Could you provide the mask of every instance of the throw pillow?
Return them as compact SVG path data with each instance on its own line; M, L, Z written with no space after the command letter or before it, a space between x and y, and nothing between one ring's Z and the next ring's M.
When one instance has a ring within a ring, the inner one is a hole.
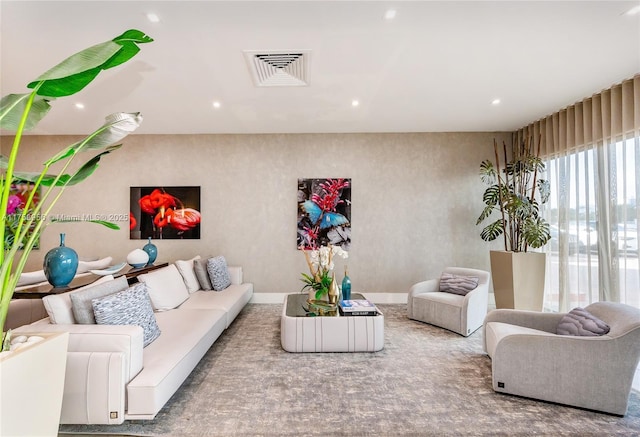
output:
M200 283L195 273L194 266L194 261L200 259L199 255L189 260L179 260L175 261L175 265L182 276L186 286L189 293L192 293L200 289Z
M559 335L586 336L598 336L606 334L609 332L610 328L607 324L590 313L586 310L578 306L562 317L557 327L556 332Z
M96 324L93 309L92 300L106 296L127 289L129 286L125 276L121 276L111 281L107 282L79 291L71 293L70 297L72 305L72 310L76 323L81 324Z
M194 260L194 270L197 278L200 284L200 288L203 290L212 290L213 288L209 276L207 269L207 258Z
M479 281L479 277L456 275L444 272L441 276L439 286L439 290L442 292L446 292L464 296L478 286Z
M146 284L139 283L123 291L104 297L92 300L95 317L97 324L110 325L137 325L143 327L144 337L144 341L143 346L145 347L155 340L161 333L157 324L147 289Z
M51 324L74 324L75 322L70 295L106 282L111 281L114 279L113 275L107 275L86 286L81 287L71 291L63 293L50 295L43 297L42 300L48 315Z
M226 260L224 256L216 256L218 257L211 258L207 260L207 269L209 277L210 278L213 290L218 291L224 290L231 285L231 281L227 266Z
M182 277L173 263L166 267L144 274L138 276L138 281L146 284L148 293L155 310L162 311L173 309L181 304L189 298L189 293Z

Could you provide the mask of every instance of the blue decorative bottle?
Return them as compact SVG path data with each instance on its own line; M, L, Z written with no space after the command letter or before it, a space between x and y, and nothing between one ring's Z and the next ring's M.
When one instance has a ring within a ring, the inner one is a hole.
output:
M342 281L342 300L350 300L351 298L351 283L350 279L348 275L348 269L346 265L345 267L345 273L344 277Z
M44 257L43 268L46 277L49 283L56 287L66 287L73 279L77 271L79 260L76 251L71 248L65 246L65 233L60 233L60 246L50 250Z
M148 242L143 248L143 249L149 256L148 264L146 265L152 265L155 260L156 260L158 252L157 249L156 245L152 244L151 241L151 237L148 238Z

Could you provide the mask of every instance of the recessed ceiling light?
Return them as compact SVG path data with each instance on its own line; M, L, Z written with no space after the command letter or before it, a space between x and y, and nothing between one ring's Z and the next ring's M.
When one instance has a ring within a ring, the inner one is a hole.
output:
M359 106L359 101L355 99L351 101L351 103L353 107L355 107Z
M395 18L396 14L396 10L392 9L390 9L385 12L384 18L388 20Z
M501 100L497 98L493 100L492 100L491 104L495 106L495 105L499 105L501 102Z
M640 5L638 5L634 7L625 12L625 15L635 15L640 13Z
M159 16L157 14L153 13L148 13L146 14L148 21L150 21L152 23L158 23L160 20Z
M221 107L221 103L218 101L214 101L212 104L214 108L219 109Z
M79 103L75 103L75 107L78 109L84 109L85 107L86 106L82 103L78 102Z

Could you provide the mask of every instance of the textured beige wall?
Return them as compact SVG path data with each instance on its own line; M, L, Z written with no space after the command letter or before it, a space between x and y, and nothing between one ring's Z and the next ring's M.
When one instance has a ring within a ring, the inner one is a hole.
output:
M481 241L475 221L481 210L483 189L477 173L481 160L493 156L493 138L508 138L506 133L402 133L394 134L172 135L129 136L123 149L105 158L96 173L85 182L68 190L54 210L58 214L126 214L129 210L129 186L201 185L202 239L182 241L172 240L156 241L160 260L184 259L196 255L225 255L229 263L243 265L246 280L254 283L256 292L296 292L301 288L300 273L307 270L304 258L295 248L297 178L343 177L352 179L352 246L348 262L354 290L373 292L406 292L414 282L438 275L443 267L455 265L489 269L489 244ZM84 257L114 256L114 262L124 261L129 250L144 246L145 240L129 240L128 222L123 222L121 231L112 231L93 224L58 224L50 226L42 236L42 249L33 252L26 271L39 269L45 252L58 244L59 232L66 232L66 243ZM28 136L24 140L19 168L37 170L42 160L73 141L73 137ZM2 137L5 154L11 138ZM337 271L342 278L342 264L340 260Z

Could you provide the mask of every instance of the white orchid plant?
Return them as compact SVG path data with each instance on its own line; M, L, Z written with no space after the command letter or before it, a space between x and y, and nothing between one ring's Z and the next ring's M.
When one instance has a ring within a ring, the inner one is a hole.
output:
M321 299L328 294L332 278L331 273L335 267L334 260L336 256L344 259L348 259L348 252L344 250L339 246L328 245L330 246L322 246L316 250L305 250L301 248L306 260L310 274L302 273L302 280L305 284L301 291L306 290L310 288L315 291L315 299Z

